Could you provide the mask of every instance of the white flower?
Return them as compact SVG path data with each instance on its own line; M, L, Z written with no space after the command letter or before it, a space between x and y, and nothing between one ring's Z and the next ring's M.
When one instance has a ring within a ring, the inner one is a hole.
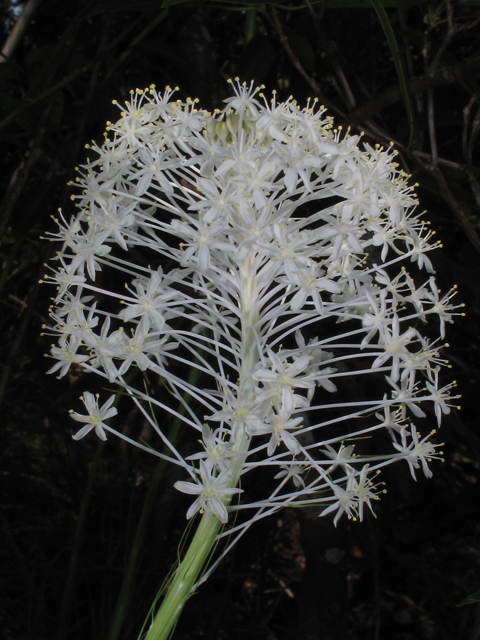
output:
M228 423L234 437L243 430L254 432L261 428L264 419L268 411L270 404L264 399L258 397L258 389L248 382L246 382L235 395L230 389L225 389L224 394L224 398L225 404L222 410L215 413L207 418L210 421L224 421Z
M334 525L336 526L339 520L344 513L346 513L349 519L357 520L358 514L358 501L355 489L356 489L354 469L349 472L345 489L338 485L333 485L333 492L336 499L333 503L319 514L322 517L335 511Z
M85 341L90 348L93 356L91 363L93 367L97 368L101 366L104 370L111 383L117 376L118 372L113 361L114 358L118 358L122 356L125 343L125 336L123 330L116 330L109 334L111 323L111 317L107 316L104 321L100 334L90 333L85 333L84 337Z
M95 217L95 221L100 230L108 230L108 236L104 239L110 239L115 241L120 247L126 251L128 250L126 240L129 234L129 229L135 225L134 203L129 203L125 204L117 200L111 200L106 208L102 206ZM106 253L105 249L102 250Z
M390 376L394 383L399 379L401 362L408 360L411 354L407 346L417 335L417 331L411 327L405 332L401 334L399 318L394 316L391 328L385 328L384 336L382 341L384 345L384 354L378 356L372 364L372 369L380 368L386 362L392 359L391 371Z
M361 521L363 520L363 512L364 504L367 504L374 517L376 517L371 504L370 500L378 500L379 496L375 492L376 487L373 482L368 479L369 466L367 463L362 469L359 475L354 477L352 484L352 489L358 502L358 514Z
M162 283L162 270L160 269L152 274L146 285L141 281L135 281L136 292L134 295L136 299L134 303L126 304L125 308L120 311L119 316L126 322L138 317L148 319L152 325L160 332L164 327L167 308L166 303L178 297L178 293L170 286L168 281Z
M278 356L269 348L268 353L271 364L271 368L259 368L252 375L253 380L262 382L266 389L265 394L276 399L280 393L282 406L287 413L291 413L295 408L304 405L305 401L303 397L293 393L293 389L299 388L308 389L314 386L315 382L303 375L311 362L312 356L306 355L294 360L294 362L289 364L286 360L282 362Z
M425 296L433 305L429 311L429 313L437 313L440 320L440 335L443 340L445 337L445 322L453 323L452 315L454 315L454 310L465 305L462 304L458 305L452 305L450 302L456 293L456 285L442 298L440 298L440 292L437 287L435 280L432 276L429 280L430 291L426 291Z
M150 351L148 343L148 336L149 322L147 318L142 318L141 322L138 324L134 334L130 337L125 336L120 350L114 354L123 360L122 364L118 372L119 376L124 374L134 362L141 371L145 371L151 366L151 362L147 355L148 351Z
M417 405L418 400L417 399L418 392L415 387L414 381L410 376L403 378L400 382L400 386L394 381L390 377L386 376L386 381L395 389L390 393L395 400L395 406L399 408L402 419L404 419L406 415L406 408L409 408L415 416L422 418L427 414Z
M102 269L97 258L106 256L112 248L104 244L110 232L104 231L97 234L91 233L87 235L78 236L75 241L69 247L75 254L72 260L70 268L72 272L76 272L80 275L83 275L85 266L87 267L88 274L92 280L95 280L95 272Z
M177 481L174 485L176 489L184 493L198 496L187 512L187 519L191 518L199 511L202 513L206 511L214 514L222 523L226 523L228 519L228 513L225 504L229 497L242 492L242 490L237 488L227 487L232 478L232 474L231 469L224 470L217 477L213 470L208 468L206 464L201 459L200 464L200 477L197 484L181 481Z
M401 443L394 443L393 445L400 453L400 457L407 460L412 477L416 480L415 470L418 469L421 463L424 474L428 479L433 475L427 463L432 461L433 458L439 458L435 450L440 445L435 445L428 441L430 434L419 441L420 434L418 434L415 425L411 424L411 433L412 441L408 444L406 433L402 432Z
M384 343L386 338L386 334L391 321L393 310L387 307L387 291L384 289L379 292L379 300L373 296L369 291L365 291L366 297L370 305L372 313L368 312L363 314L362 323L365 328L370 330L363 340L360 347L363 348L370 343L374 336L379 333L380 340Z
M229 461L232 457L239 456L240 452L232 452L233 442L226 442L222 437L222 433L219 429L213 432L205 423L202 428L202 438L201 443L205 451L188 456L187 460L203 460L206 468L210 471L215 468L220 472L229 470Z
M88 412L88 415L83 415L70 410L71 417L78 422L87 423L87 426L84 427L73 436L73 439L78 440L82 438L86 435L94 428L96 435L102 440L107 440L105 430L110 428L103 422L117 414L117 409L112 406L116 395L112 395L104 404L100 409L98 406L98 397L87 391L81 398Z
M417 233L413 232L411 234L406 236L405 239L406 243L411 247L411 261L414 261L418 263L419 268L425 268L430 273L434 272L432 264L426 253L438 245L429 245L428 241L431 235L430 231L425 237L420 237Z
M381 421L380 426L386 428L391 435L395 432L402 433L407 429L407 425L405 422L405 417L401 408L392 412L390 406L387 404L383 407L384 415L380 413L375 413L376 418ZM386 401L387 397L385 393L384 400Z
M459 397L450 395L450 390L456 386L456 382L455 381L439 389L438 387L439 367L436 367L435 370L429 370L428 374L429 378L426 383L426 387L431 393L431 398L426 398L432 400L434 403L434 409L438 424L440 427L442 416L442 414L449 414L451 410L451 405L448 404L448 400Z
M48 374L53 373L60 370L58 378L65 376L69 370L72 364L78 364L82 362L86 362L90 357L87 355L82 355L77 353L80 343L75 337L71 336L70 339L61 338L59 342L60 346L56 347L52 345L51 354L58 361L48 370Z
M62 266L55 272L53 276L46 274L44 277L46 281L51 281L59 285L57 286L58 293L56 298L56 302L59 302L71 287L80 286L86 282L86 278L82 275L75 274L69 265L68 269ZM62 265L64 262L61 257Z
M348 461L353 460L353 455L354 445L345 446L342 442L338 451L336 452L334 448L327 444L325 446L326 448L320 451L335 462L326 469L326 473L329 474L333 472L339 465L344 469L352 467L348 463Z
M287 465L281 465L281 471L275 475L275 479L286 478L287 480L291 478L295 487L297 488L301 487L301 486L305 488L305 482L302 476L305 470L303 466L296 464L291 464Z
M286 409L282 408L278 413L272 409L263 424L256 428L251 427L246 429L249 435L257 435L272 434L267 449L267 455L271 457L282 441L294 456L299 454L301 450L300 444L289 431L296 428L302 423L303 417L292 418L290 413Z
M342 290L340 285L329 278L325 277L323 272L319 267L317 263L313 262L306 268L299 268L297 272L292 272L288 281L300 288L291 299L291 306L292 310L297 311L303 308L310 297L318 314L323 314L323 308L321 292L340 293Z

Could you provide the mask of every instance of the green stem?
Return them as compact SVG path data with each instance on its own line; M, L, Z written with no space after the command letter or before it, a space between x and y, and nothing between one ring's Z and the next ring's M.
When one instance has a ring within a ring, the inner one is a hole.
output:
M166 640L175 626L185 603L191 595L192 589L207 561L214 545L216 537L223 525L217 517L212 514L204 513L199 526L184 558L180 564L171 583L168 587L168 591L156 616L144 640Z
M219 532L223 525L217 517L210 513L205 513L184 558L179 565L169 586L168 591L144 640L166 640L174 629L185 603L189 598L201 572L205 569ZM255 255L252 251L240 266L241 296L241 317L242 333L240 382L241 386L248 377L259 356L255 345L254 329L258 321L258 296L255 266ZM232 479L229 486L236 487L239 481L248 448L247 436L243 430L233 449L244 454L235 458L232 465ZM229 496L224 499L227 506L230 500Z

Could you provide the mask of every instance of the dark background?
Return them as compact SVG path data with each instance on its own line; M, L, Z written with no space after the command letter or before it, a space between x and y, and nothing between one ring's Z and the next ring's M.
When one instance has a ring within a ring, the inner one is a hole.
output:
M367 0L328 0L324 2L162 2L158 0L47 0L29 2L36 11L22 36L13 37L0 65L0 180L3 196L0 214L0 386L2 505L0 524L0 640L134 640L172 564L185 524L185 505L173 488L173 473L110 437L105 447L92 436L76 443L70 437L78 429L68 416L68 409L82 410L78 395L98 383L79 371L59 380L47 375L50 339L40 334L48 320L49 288L38 284L54 245L38 237L54 227L51 217L60 206L68 218L74 210L67 182L75 178L75 167L86 160L85 142L101 141L106 120L119 118L111 99L124 100L135 87L179 85L181 97L199 97L202 107L220 107L229 90L226 78L254 79L285 99L292 93L301 105L317 94L338 123L365 131L369 143L396 143L400 163L413 177L421 204L444 246L431 255L442 291L458 284L458 301L466 303L466 315L447 327L448 358L453 368L444 377L457 380L463 409L446 417L440 432L446 463L432 462L433 479L413 481L405 464L386 477L388 493L376 507L377 519L369 517L361 524L342 521L337 529L314 513L288 509L252 527L186 607L173 638L347 640L477 640L480 636L480 604L456 605L480 587L479 395L480 271L480 181L478 136L480 129L480 2L395 0L384 2L410 79L418 130L416 150L408 157L409 123L392 56L377 15ZM4 1L0 3L0 27L5 42L18 18L23 4Z

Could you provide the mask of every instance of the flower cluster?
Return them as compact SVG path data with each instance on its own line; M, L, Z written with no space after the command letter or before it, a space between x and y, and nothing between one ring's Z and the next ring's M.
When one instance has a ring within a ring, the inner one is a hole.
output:
M257 89L236 82L223 110L212 113L197 109L193 100L174 101L171 88L160 94L152 87L132 93L117 122L108 124L103 146L90 145L95 158L78 171L77 215L69 222L62 215L53 239L62 243L47 279L58 287L48 332L59 339L50 352L56 362L50 370L66 376L71 367L94 372L129 396L171 451L170 459L184 468L186 479L176 483L177 490L196 497L186 516L201 512L213 513L224 524L233 510L255 509L251 522L286 505L319 505L319 513L362 519L364 510L384 489L376 479L382 466L406 460L413 475L420 466L429 477L428 461L438 456L437 445L420 438L415 424L430 412L439 421L450 410L452 385L439 387L440 343L455 311L451 291L442 297L434 280L429 252L438 245L417 211L415 195L395 161L395 151L362 143L359 136L337 130L315 101L302 110L294 100L269 100ZM153 415L158 409L181 421L202 445L197 453L181 456ZM86 424L76 438L94 429L102 439L107 431L126 437L102 422L114 415L113 396L99 409L93 394L84 393L87 416L72 415ZM261 469L270 474L273 491L252 503L239 487L240 479ZM439 336L433 341L422 334L422 327L433 318ZM146 390L145 383L154 379L163 382Z

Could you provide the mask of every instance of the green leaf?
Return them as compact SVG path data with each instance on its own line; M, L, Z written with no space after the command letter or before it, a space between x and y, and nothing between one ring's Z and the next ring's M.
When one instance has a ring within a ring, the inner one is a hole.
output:
M371 4L376 12L386 37L393 58L406 108L410 131L410 135L407 152L410 157L417 144L418 132L414 108L412 99L408 84L400 50L391 24L387 14L380 0L370 0Z
M478 590L466 598L458 604L455 606L458 607L463 606L469 604L474 604L472 603L480 602L480 589L478 589Z
M255 33L255 29L256 17L257 12L255 8L251 8L246 11L245 39L246 44L250 43L250 42L254 37Z

